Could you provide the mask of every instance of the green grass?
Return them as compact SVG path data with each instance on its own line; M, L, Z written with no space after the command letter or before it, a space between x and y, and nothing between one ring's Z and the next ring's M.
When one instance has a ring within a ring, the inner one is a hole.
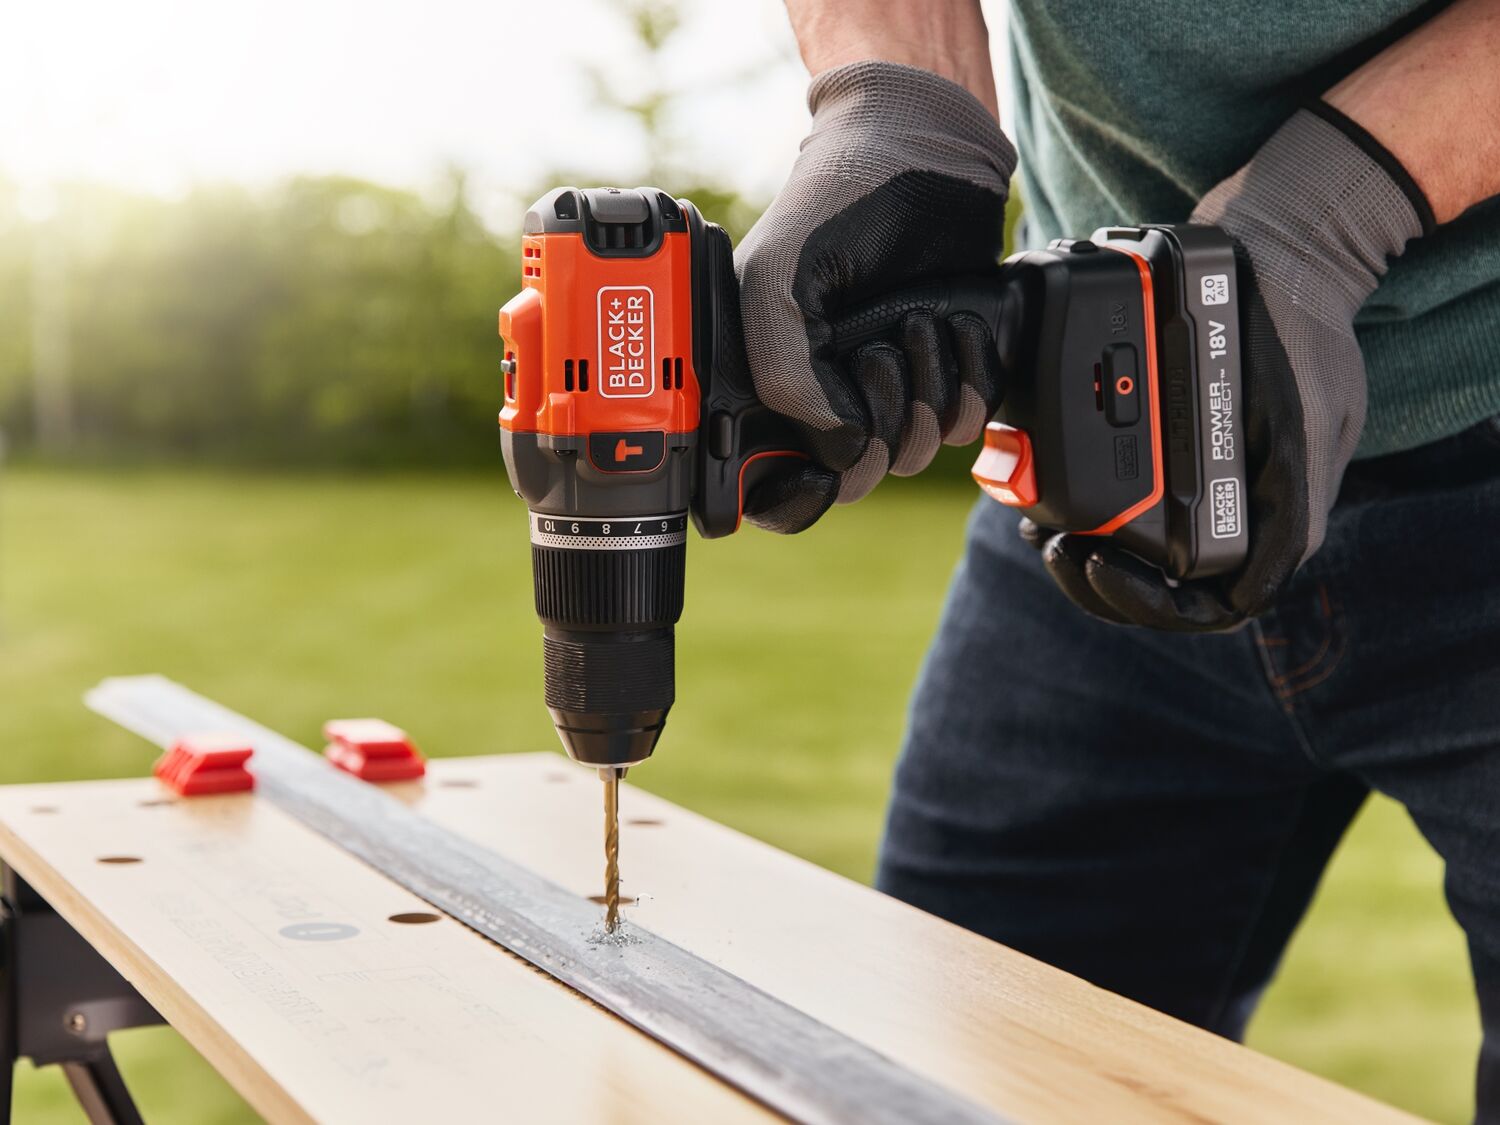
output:
M410 729L436 755L551 749L556 742L540 703L539 664L522 511L500 477L307 477L13 469L0 485L0 782L143 774L153 755L146 745L84 712L79 693L106 674L154 671L169 675L312 744L325 717L376 713ZM691 548L687 615L679 634L679 702L664 752L632 781L854 878L868 878L909 686L935 621L972 494L892 482L873 501L842 511L794 544L756 533ZM1440 900L1440 867L1398 808L1375 802L1358 821L1252 1030L1253 1046L1405 1107L1450 1122L1467 1118L1477 1023L1461 937ZM254 1119L220 1080L168 1030L120 1035L121 1063L153 1122L234 1122ZM81 1121L56 1071L18 1073L18 1121Z

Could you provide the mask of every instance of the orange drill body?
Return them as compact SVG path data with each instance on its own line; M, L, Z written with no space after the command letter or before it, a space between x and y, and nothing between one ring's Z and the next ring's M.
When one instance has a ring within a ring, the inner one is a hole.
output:
M682 609L688 519L708 538L738 528L745 494L772 453L790 452L791 427L758 403L745 368L731 249L724 230L703 220L691 204L654 189L559 189L539 199L527 213L523 234L523 288L498 314L503 356L502 447L511 484L529 506L535 602L543 627L544 694L557 730L571 757L591 766L614 771L641 762L652 752L675 698L674 629Z
M507 376L500 425L507 430L574 436L592 433L654 430L664 434L696 431L701 400L693 352L692 248L687 232L664 232L656 249L644 257L601 257L589 245L583 232L527 235L523 241L523 291L500 311L499 327L516 370Z

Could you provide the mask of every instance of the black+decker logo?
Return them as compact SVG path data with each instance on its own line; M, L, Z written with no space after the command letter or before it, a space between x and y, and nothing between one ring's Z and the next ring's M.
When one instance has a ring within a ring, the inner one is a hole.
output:
M647 286L604 286L597 293L598 341L601 377L598 392L605 397L641 398L650 396L654 389L654 294Z

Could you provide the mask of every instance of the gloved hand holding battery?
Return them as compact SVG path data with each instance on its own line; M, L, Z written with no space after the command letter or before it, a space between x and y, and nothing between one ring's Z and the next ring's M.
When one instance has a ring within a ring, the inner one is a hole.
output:
M770 530L795 533L814 523L833 503L861 499L889 472L908 476L926 467L943 441L964 445L976 438L1001 397L1000 371L990 327L977 316L914 313L903 319L897 338L868 345L842 360L834 355L831 322L839 311L873 295L955 275L981 276L994 272L1002 249L1003 213L1016 153L989 111L965 89L928 71L887 62L865 60L819 74L808 91L814 123L786 185L736 252L747 351L758 396L768 407L798 422L814 458L760 484L745 500L745 518Z
M1365 419L1365 369L1352 321L1406 243L1433 228L1432 210L1409 173L1363 129L1328 106L1294 115L1243 168L1205 195L1192 220L1221 226L1236 242L1244 339L1244 410L1247 445L1250 546L1245 566L1226 576L1170 584L1162 573L1100 537L1055 533L1024 520L1021 534L1042 550L1047 568L1061 589L1079 606L1104 620L1181 631L1217 631L1234 627L1265 610L1299 565L1320 547L1345 468L1355 452Z

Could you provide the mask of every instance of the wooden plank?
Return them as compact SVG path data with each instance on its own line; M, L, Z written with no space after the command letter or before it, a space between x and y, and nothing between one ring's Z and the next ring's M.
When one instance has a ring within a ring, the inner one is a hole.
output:
M745 836L628 784L621 787L622 893L638 899L623 915L925 1074L1016 1120L1078 1123L1190 1121L1255 1122L1318 1121L1371 1123L1415 1120L1404 1113L1256 1052L1168 1017ZM433 779L399 789L422 813L581 894L600 894L598 783L593 775L553 753L439 761Z
M161 794L150 781L0 788L0 850L265 1114L274 1120L393 1121L420 1112L443 1120L493 1112L528 1120L739 1120L765 1116L754 1104L452 922L405 926L385 921L390 914L424 909L414 898L253 797L228 797L141 806ZM626 916L913 1068L1010 1117L1042 1121L1395 1121L1412 1119L1339 1087L1159 1015L775 850L627 785L621 791L625 892L640 899ZM388 788L428 816L582 894L599 894L598 780L555 754L433 761L428 780ZM284 925L347 921L361 933L342 942L299 942L280 936ZM99 864L109 854L141 855L141 864Z
M426 904L262 800L245 795L167 802L154 780L0 788L0 855L42 894L269 1120L336 1122L501 1119L554 1122L699 1120L760 1121L774 1116L707 1074L449 918L426 924L392 921L394 917L433 913Z
M663 1044L773 1109L807 1125L837 1125L848 1120L874 1125L907 1125L911 1120L935 1119L956 1125L994 1125L998 1119L957 1092L932 1081L643 927L609 937L600 930L599 911L586 900L507 857L448 830L380 790L333 768L308 748L159 675L108 679L86 696L88 706L165 748L209 730L253 746L255 786L262 802L269 802L394 881L649 1034Z

